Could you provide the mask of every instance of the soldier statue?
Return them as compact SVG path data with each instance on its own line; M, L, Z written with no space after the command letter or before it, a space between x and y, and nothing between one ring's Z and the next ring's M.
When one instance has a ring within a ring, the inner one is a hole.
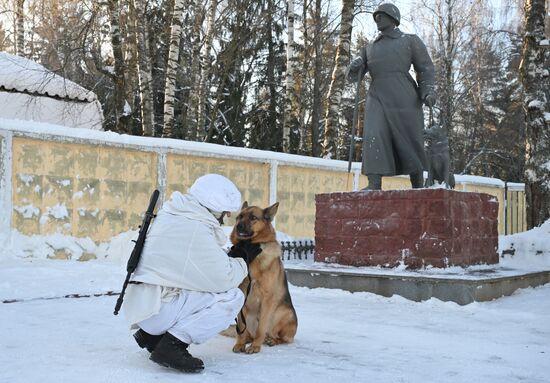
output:
M358 56L349 65L346 76L350 82L358 82L368 71L372 80L366 100L363 140L362 173L368 176L368 190L380 190L382 186L382 176L408 174L413 188L423 188L423 170L427 169L427 162L424 150L423 131L424 122L422 104L432 107L436 100L434 90L434 67L425 45L417 35L404 33L398 27L400 23L400 11L394 4L384 3L379 6L373 14L379 33L373 41L367 43L359 52ZM412 64L416 73L415 80L409 72Z

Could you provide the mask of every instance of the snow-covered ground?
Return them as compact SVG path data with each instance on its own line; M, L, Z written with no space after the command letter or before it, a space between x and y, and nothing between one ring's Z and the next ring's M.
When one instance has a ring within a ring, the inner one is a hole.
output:
M524 382L535 383L550 382L550 285L520 290L513 295L490 302L474 303L465 306L433 299L418 303L396 296L387 298L368 293L351 293L339 290L313 289L291 286L291 293L299 319L299 327L295 342L290 345L263 348L259 355L232 354L233 339L219 336L201 345L191 347L190 352L204 360L207 369L199 375L185 375L163 368L149 361L147 352L136 346L123 318L112 314L117 296L92 296L119 290L125 275L125 257L113 254L127 254L131 233L127 233L109 243L92 250L91 244L64 237L30 238L14 235L11 242L4 241L0 257L0 302L18 300L12 303L0 303L0 382L20 383L37 382L191 382L333 382L338 380L356 382ZM502 259L507 266L536 270L550 270L550 221L542 227L520 235L500 238L501 249L516 248L515 256ZM86 262L49 260L46 253L57 246L74 247L74 251L94 251L99 259ZM63 298L71 294L90 296L82 298ZM426 273L446 272L427 269Z
M125 272L118 262L98 261L87 262L40 260L2 260L0 271L0 296L2 300L11 298L28 299L22 302L0 304L1 349L0 354L0 382L20 383L37 382L188 382L333 382L338 380L352 382L531 382L550 382L550 285L532 289L524 289L511 296L491 302L462 306L433 299L419 304L397 296L386 298L368 293L350 293L338 290L300 288L291 286L291 292L299 319L299 328L295 344L264 348L259 355L232 354L232 339L219 336L199 346L191 346L191 352L204 360L207 369L198 376L182 376L149 361L147 352L137 347L122 317L111 314L117 297L43 299L74 293L89 294L119 289Z

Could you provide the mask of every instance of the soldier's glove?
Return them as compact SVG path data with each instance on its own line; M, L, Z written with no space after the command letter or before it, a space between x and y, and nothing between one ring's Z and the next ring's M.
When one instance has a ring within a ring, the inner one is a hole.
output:
M256 243L252 243L249 241L239 241L236 245L232 246L227 255L233 258L241 258L245 260L248 266L262 251L260 244Z
M436 102L436 98L434 94L432 93L428 93L424 99L424 104L429 107L433 107L434 106Z

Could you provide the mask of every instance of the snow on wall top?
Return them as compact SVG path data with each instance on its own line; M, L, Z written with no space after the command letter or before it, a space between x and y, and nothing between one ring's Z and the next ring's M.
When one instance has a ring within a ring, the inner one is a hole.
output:
M67 98L73 100L92 102L97 99L94 93L69 80L50 71L38 63L22 57L9 54L4 52L0 52L0 90L34 93L47 96L54 97Z
M135 136L117 133L110 131L96 131L78 128L71 128L45 123L38 122L6 119L0 118L0 130L8 130L30 136L45 137L49 136L57 137L63 140L72 141L86 140L99 142L111 145L134 146L148 150L156 151L171 150L188 152L197 155L226 157L263 162L277 161L278 163L341 171L347 170L347 161L319 158L261 150L246 148L225 146L216 144L166 138ZM460 182L504 188L505 183L499 179L472 175L455 175L456 182ZM353 162L352 171L359 172L361 168L361 162ZM514 183L515 188L521 189L524 184Z

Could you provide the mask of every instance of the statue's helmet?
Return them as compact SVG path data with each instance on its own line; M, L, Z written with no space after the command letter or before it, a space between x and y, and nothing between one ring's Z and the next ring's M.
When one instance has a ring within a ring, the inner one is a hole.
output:
M377 13L383 13L395 20L397 26L399 26L400 22L400 12L398 8L394 5L390 3L382 3L384 4L380 4L373 14L373 18L376 18Z

